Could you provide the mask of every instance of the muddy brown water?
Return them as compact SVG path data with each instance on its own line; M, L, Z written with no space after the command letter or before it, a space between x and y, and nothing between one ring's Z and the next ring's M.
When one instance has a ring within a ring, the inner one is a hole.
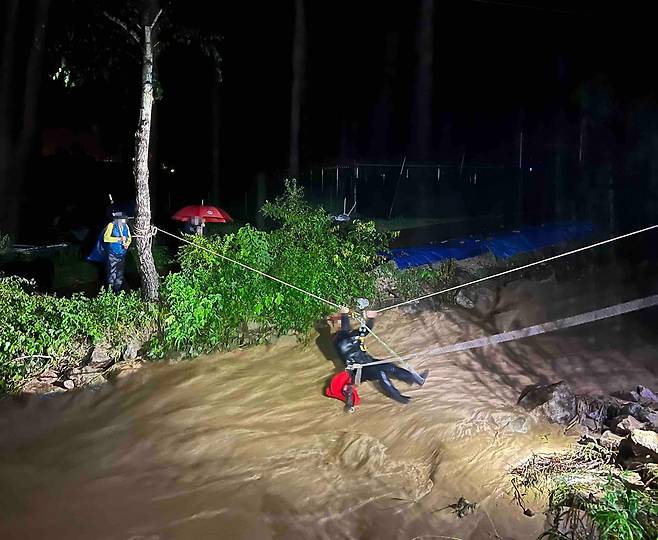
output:
M624 317L504 345L421 360L414 367L432 369L424 388L401 387L414 399L406 407L393 402L366 383L361 389L363 404L354 415L344 414L340 402L323 397L323 388L335 368L327 328L307 347L285 338L274 344L168 365L154 364L98 389L0 403L0 539L307 539L536 538L545 526L541 500L535 503L536 516L527 518L513 501L506 470L535 452L558 450L576 442L556 427L533 420L513 405L526 384L566 380L578 391L606 392L640 383L656 386L654 312ZM629 290L593 294L585 283L565 286L516 282L500 289L495 305L480 305L476 313L454 309L412 314L389 312L378 321L379 334L401 353L452 343L547 320L556 314L569 315L636 296ZM473 513L461 519L446 508L461 496L479 504ZM374 343L372 353L384 354Z

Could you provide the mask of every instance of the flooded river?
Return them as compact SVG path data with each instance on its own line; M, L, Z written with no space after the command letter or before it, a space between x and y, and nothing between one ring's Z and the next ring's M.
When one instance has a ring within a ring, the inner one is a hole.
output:
M0 537L4 539L307 539L536 538L546 521L539 501L535 517L528 517L513 503L505 471L534 452L563 448L576 440L550 425L535 422L513 405L526 384L566 380L578 391L606 392L640 383L656 384L654 313L628 315L555 334L415 362L415 368L431 368L429 381L421 388L399 387L414 399L406 406L390 401L369 384L361 387L362 407L353 415L344 414L340 402L323 397L324 386L336 369L327 327L306 347L287 337L274 344L173 364L154 364L98 389L0 403ZM378 323L379 334L400 354L452 343L547 320L557 315L569 315L634 297L632 292L591 295L577 284L572 288L516 282L500 289L496 301L470 312L454 309L416 314L386 313ZM460 519L447 507L462 496L479 504L473 513ZM384 355L374 343L372 353Z

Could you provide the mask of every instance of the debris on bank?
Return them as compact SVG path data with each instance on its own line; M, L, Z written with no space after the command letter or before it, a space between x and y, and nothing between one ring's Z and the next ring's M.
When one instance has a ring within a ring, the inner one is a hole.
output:
M101 384L123 373L134 371L142 366L143 362L142 358L149 335L140 337L134 337L128 341L120 352L104 343L100 343L93 346L82 360L71 364L63 363L54 367L50 367L30 379L21 387L21 394L44 394L62 392L69 390Z
M581 435L579 443L565 452L534 455L510 470L514 498L526 515L535 514L528 508L532 502L543 497L546 505L546 532L543 537L579 539L590 538L658 538L658 396L650 389L643 386L606 396L575 395L563 381L549 385L534 385L524 390L519 399L520 406L565 427L565 433L573 432Z

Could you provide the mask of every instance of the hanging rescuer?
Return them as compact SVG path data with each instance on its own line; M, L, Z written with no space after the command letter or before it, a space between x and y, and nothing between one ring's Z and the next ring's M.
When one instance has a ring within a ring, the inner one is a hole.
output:
M419 375L388 362L367 365L374 362L379 362L368 353L365 343L365 339L369 332L373 328L376 312L372 311L365 312L365 319L357 330L352 330L350 323L350 311L346 308L342 308L340 312L341 327L335 338L336 349L345 366L345 370L333 377L329 386L326 390L326 395L346 402L346 410L352 412L355 406L360 405L360 398L355 387L360 383L359 374L362 381L377 381L383 393L398 402L405 404L409 402L410 398L401 394L392 383L390 377L395 378L407 383L422 386L427 378L428 370ZM360 299L360 307L367 307L368 301Z

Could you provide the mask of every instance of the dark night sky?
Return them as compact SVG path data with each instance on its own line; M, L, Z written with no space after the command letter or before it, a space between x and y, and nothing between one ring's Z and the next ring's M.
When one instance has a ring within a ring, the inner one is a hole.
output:
M455 146L471 146L476 154L487 153L518 130L521 108L528 128L540 129L558 106L575 106L575 92L580 82L601 76L623 98L653 92L650 34L628 32L601 3L574 2L545 2L546 9L532 9L468 0L438 2L435 14L434 109L435 140L440 138L442 124L451 124ZM362 157L395 160L408 151L409 123L415 78L415 32L416 2L398 3L332 1L311 3L307 16L308 58L302 146L307 164ZM287 156L293 15L292 2L236 3L218 8L209 2L183 2L177 14L190 25L200 25L224 35L222 101L223 165L233 171L280 170L286 168ZM211 65L192 49L170 48L160 59L164 98L160 105L163 144L173 160L209 161L207 144L209 128ZM139 96L133 86L138 67L128 65L112 77L109 98L88 87L80 90L86 107L81 108L78 94L68 104L82 123L105 120L104 131L115 131L120 117L123 130L133 131L132 116ZM375 106L381 94L385 67L387 38L396 40L392 99L386 112L395 120L388 154L376 156L369 143L376 118ZM61 96L45 91L44 104L48 123L68 123L71 111L51 102ZM563 85L558 84L559 60L562 64ZM103 107L93 106L102 97ZM343 135L349 142L341 145Z
M465 150L470 162L509 165L514 159L518 131L522 128L538 160L552 137L557 112L564 109L571 128L579 122L578 89L589 80L609 102L611 110L623 120L637 101L654 99L656 80L648 12L639 2L611 5L591 0L567 1L448 0L436 2L432 101L433 135L431 161L456 162ZM411 119L416 78L416 20L419 2L334 1L307 2L307 74L302 117L302 168L366 158L398 163L405 154L413 161L416 150L410 143L414 125ZM224 194L238 195L260 170L271 176L284 174L288 161L292 39L294 18L293 2L213 2L191 0L174 2L173 21L222 33L221 136L220 156ZM177 169L178 181L192 200L206 195L210 179L212 65L192 48L174 46L164 51L158 64L165 97L158 105L159 158ZM46 81L41 100L41 126L98 127L109 150L121 145L130 156L139 98L139 65L126 62L105 81L91 82L71 91L63 90L58 82ZM65 7L68 0L53 0L51 22L56 25L58 9ZM389 131L381 131L389 120Z

